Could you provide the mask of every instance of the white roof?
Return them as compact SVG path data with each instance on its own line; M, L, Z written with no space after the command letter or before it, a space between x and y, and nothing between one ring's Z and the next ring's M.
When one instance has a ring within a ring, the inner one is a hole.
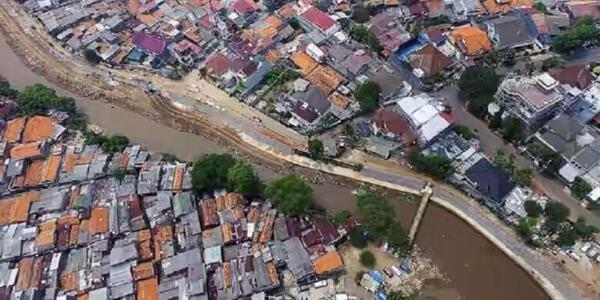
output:
M438 114L437 114L428 121L421 126L420 131L420 137L423 142L428 142L432 140L436 137L442 132L446 129L451 126L451 123L449 122Z
M588 194L588 198L593 201L596 202L600 199L600 187L596 187Z
M410 115L414 112L416 111L423 106L428 104L427 100L426 100L422 94L417 95L405 97L399 100L398 100L397 104L400 108L406 115Z
M430 104L426 104L414 112L412 113L411 118L412 119L414 124L417 128L419 127L430 120L435 116L438 115L439 111L433 106Z
M559 175L568 182L571 183L574 181L577 176L581 175L581 172L574 166L570 163L566 163L559 171Z

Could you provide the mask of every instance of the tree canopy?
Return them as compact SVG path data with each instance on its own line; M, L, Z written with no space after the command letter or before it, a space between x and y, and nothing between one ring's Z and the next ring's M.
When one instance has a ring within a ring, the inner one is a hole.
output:
M577 176L572 184L570 189L572 195L580 199L584 198L592 191L592 187L586 180L579 176Z
M428 174L437 178L444 178L452 174L454 170L450 160L444 158L433 154L425 155L416 151L414 151L409 154L407 158L409 163L416 169L420 171Z
M193 162L192 174L192 185L197 191L208 190L219 188L224 188L228 186L228 175L229 169L235 165L236 161L230 154L207 154Z
M362 191L356 195L357 200L358 214L360 220L366 227L371 238L376 239L385 236L388 232L391 226L395 221L395 213L393 208L389 204L386 199L379 195L369 191Z
M129 141L126 136L116 135L105 135L101 133L97 133L87 130L84 133L85 142L89 145L99 145L102 150L107 153L111 155L122 151L129 145Z
M307 213L311 206L313 192L311 187L302 179L294 175L288 175L275 180L270 183L265 190L266 196L270 199L277 209L287 214L296 215L303 215Z
M458 124L457 123L454 127L455 131L465 139L468 140L475 138L476 136L470 128L464 125Z
M357 23L361 24L363 23L367 23L370 19L370 10L363 5L359 4L353 8L352 19Z
M376 263L376 259L373 253L367 250L363 251L362 251L360 255L360 261L363 266L368 268L372 268L374 267Z
M401 254L409 250L410 245L410 241L408 235L400 223L394 222L390 227L387 235L386 236L388 243L388 245L392 252Z
M98 55L96 51L92 49L85 49L83 52L84 57L89 63L93 64L97 64L101 62L102 60L102 58Z
M261 181L255 173L251 165L242 161L238 161L228 170L227 177L229 190L242 194L246 197L251 198L257 197L261 194L263 186Z
M310 139L308 142L308 152L310 157L314 160L320 160L323 158L324 152L324 147L322 141L318 139Z
M504 121L502 133L503 134L503 138L509 141L514 143L518 143L522 141L524 137L524 127L521 121L518 118L510 116Z
M35 85L25 87L16 97L16 101L18 105L19 114L29 116L39 114L44 114L53 109L59 110L67 113L70 115L76 115L76 110L75 101L71 98L58 96L55 91L41 84L33 84Z
M598 228L592 225L588 225L584 217L579 217L575 223L573 225L574 229L580 237L587 240L588 239L592 238L593 234L597 232L598 232Z
M516 168L513 173L511 177L513 181L519 185L524 186L530 186L534 175L533 170L531 167L525 167L523 168Z
M355 88L354 93L354 97L359 103L360 107L362 111L367 113L372 112L378 107L380 99L381 90L378 84L372 81L367 81L367 82L360 84Z
M365 229L361 226L358 226L354 228L349 232L349 240L351 245L357 248L363 249L362 248L366 247L368 240L367 234Z
M561 223L565 222L570 214L570 209L563 204L558 202L551 201L547 203L543 213L546 217L545 225L546 229L551 232L555 232L559 227Z
M559 246L564 247L569 247L573 246L578 239L579 236L573 226L567 223L564 223L559 229L558 236L556 240L556 242Z
M0 77L0 96L4 96L13 99L18 95L18 91L11 88L11 87L8 81L7 81L3 78Z
M370 29L363 25L353 25L350 30L350 34L353 38L359 42L367 45L371 51L378 54L384 49L380 44L379 41L375 35Z
M495 94L500 83L500 77L495 72L493 68L479 65L469 67L464 71L459 80L458 86L463 94L469 102L468 107L469 111L478 117L483 118L487 113L487 106L493 99L494 94Z
M546 14L548 10L544 3L540 2L536 2L533 6L533 8L537 10L539 12L543 14Z
M583 46L585 42L595 43L600 40L600 32L596 26L595 22L591 16L586 16L575 22L575 24L569 27L567 30L563 31L553 38L551 46L554 51L562 53L567 53L579 47Z
M528 200L524 202L524 207L526 212L529 217L537 218L537 217L541 216L544 211L544 208L537 202L532 200Z

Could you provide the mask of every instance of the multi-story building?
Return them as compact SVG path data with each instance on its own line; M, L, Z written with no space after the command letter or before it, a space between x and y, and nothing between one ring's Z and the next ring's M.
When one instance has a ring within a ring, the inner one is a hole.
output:
M543 73L533 77L527 77L519 76L507 78L501 83L495 96L497 102L503 107L505 111L521 120L525 126L528 135L538 129L555 116L568 104L570 98L566 96L566 92L559 82L546 73Z

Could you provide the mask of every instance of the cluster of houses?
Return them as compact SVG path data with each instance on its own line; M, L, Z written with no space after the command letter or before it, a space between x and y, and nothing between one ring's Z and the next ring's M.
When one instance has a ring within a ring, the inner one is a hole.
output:
M216 192L197 197L192 190L190 167L184 163L165 161L161 155L144 150L138 145L129 146L120 152L109 154L96 145L88 145L74 133L60 125L62 120L60 112L49 115L0 119L0 241L0 298L13 299L267 299L268 294L283 294L285 289L325 279L343 269L344 263L335 246L357 222L348 220L337 226L320 217L289 217L277 212L268 201L248 201L238 193ZM0 108L15 107L6 98Z

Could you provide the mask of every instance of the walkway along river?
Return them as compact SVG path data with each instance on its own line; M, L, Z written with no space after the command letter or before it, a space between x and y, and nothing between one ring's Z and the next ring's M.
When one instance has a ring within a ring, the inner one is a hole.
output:
M423 223L417 235L417 243L451 280L450 288L455 289L464 299L550 299L527 273L506 256L490 242L459 218L439 206L430 204L426 211ZM221 146L200 136L184 133L163 125L151 121L136 113L113 107L109 104L79 97L63 89L48 82L43 78L32 72L25 66L0 37L0 74L6 77L14 87L19 89L35 83L42 83L53 88L61 94L75 98L78 106L88 117L90 122L98 125L107 131L128 136L132 142L139 143L154 151L169 152L175 154L184 159L192 159L202 154L225 151ZM317 204L328 210L335 211L346 209L354 210L354 199L349 188L331 184L313 185ZM417 207L404 201L393 201L403 224L407 229ZM257 165L260 175L267 180L275 174L271 171Z

